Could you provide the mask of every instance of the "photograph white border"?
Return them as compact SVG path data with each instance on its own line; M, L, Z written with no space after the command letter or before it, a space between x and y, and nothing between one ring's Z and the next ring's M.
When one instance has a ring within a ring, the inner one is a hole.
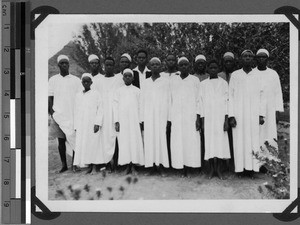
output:
M174 14L170 15L152 14L108 14L104 15L84 14L57 14L55 15L50 15L36 28L35 35L35 120L36 148L35 153L36 179L36 195L51 211L60 212L172 212L176 213L201 212L240 213L244 212L253 213L280 213L297 198L298 178L298 79L298 29L283 15L272 15L268 14L248 15L184 15ZM112 201L108 200L81 200L77 201L71 200L67 201L61 200L49 200L48 185L48 87L48 63L49 57L48 53L49 37L48 31L49 25L58 25L62 23L62 18L65 23L75 24L76 23L90 23L94 22L107 23L133 23L178 22L191 23L230 22L250 23L261 22L285 22L290 24L290 163L291 167L290 174L290 199L284 200L224 200L129 200L116 200Z

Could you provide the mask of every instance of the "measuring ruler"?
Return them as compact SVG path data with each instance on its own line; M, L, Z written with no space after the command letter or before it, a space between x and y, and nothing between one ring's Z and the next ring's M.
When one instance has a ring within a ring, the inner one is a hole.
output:
M26 124L26 117L27 113L26 106L26 86L29 85L25 75L29 75L26 66L26 59L28 56L30 42L29 41L29 21L28 17L29 8L25 2L2 2L2 74L1 78L2 84L2 105L1 109L3 118L2 119L2 180L2 223L7 224L20 224L29 222L26 215L30 209L30 204L26 204L30 199L30 172L26 174L26 170L30 167L28 155L30 156L30 150L26 144L28 128Z

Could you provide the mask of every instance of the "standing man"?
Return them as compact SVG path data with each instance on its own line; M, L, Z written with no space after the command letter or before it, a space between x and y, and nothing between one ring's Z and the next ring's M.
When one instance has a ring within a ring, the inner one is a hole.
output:
M145 50L142 49L137 52L137 67L133 69L134 74L134 78L133 85L139 88L142 88L144 82L147 78L151 77L151 71L147 68L148 54L146 50Z
M265 89L264 89L266 100L266 117L265 124L261 128L261 146L264 146L265 141L268 141L269 144L277 149L279 148L276 141L277 139L277 128L278 116L279 112L284 112L283 106L283 102L282 91L278 73L274 70L267 67L269 56L269 52L265 49L259 49L256 54L257 68L261 81L264 85Z
M222 70L219 74L218 72L218 76L224 79L229 85L229 83L231 76L231 75L235 68L235 61L234 54L231 52L226 52L223 57L223 72Z
M208 78L209 76L209 75L206 71L206 57L204 55L200 54L201 55L197 55L195 59L195 63L194 68L195 71L194 76L199 77L197 78L201 81L200 82Z
M178 61L178 67L180 71L180 75L173 77L170 82L171 92L171 98L170 119L172 128L171 137L171 144L172 166L177 169L184 169L184 176L189 176L190 168L196 168L201 166L200 142L199 133L200 127L199 98L198 96L200 84L198 78L189 74L190 64L186 57L181 57Z
M177 63L176 56L173 54L171 53L167 55L166 62L167 70L163 72L160 73L161 77L167 78L170 82L172 78L179 75L180 73L177 69ZM171 152L171 148L170 144L171 134L170 126L168 126L168 128L166 132L167 138L168 155L170 167L172 167Z
M117 136L113 116L113 105L114 97L116 90L124 84L123 80L115 76L114 72L115 60L111 57L107 57L104 62L105 68L105 73L100 86L100 94L103 100L103 126L102 130L101 137L103 143L104 159L105 163L111 163L107 166L110 166L113 171L117 165L117 159L116 142L116 138Z
M194 76L196 76L200 81L201 82L206 79L209 78L209 74L206 71L206 57L203 55L201 54L196 56L195 61L194 69L195 71ZM202 127L201 122L200 120L201 133L200 131L201 145L201 160L202 168L204 168L205 163L204 159L205 151L205 143L204 134L204 130L202 130L203 126Z
M85 73L81 76L83 77L88 74L92 75L92 82L91 89L99 92L100 90L100 86L102 78L103 80L103 75L99 72L100 66L100 60L98 56L93 54L91 54L88 58L88 59L90 66L91 73Z
M76 93L82 89L80 79L73 75L69 74L69 58L64 55L59 55L57 59L58 66L60 70L59 74L55 75L49 79L48 94L48 107L49 113L53 119L51 123L52 130L54 131L54 136L58 138L58 148L62 164L62 169L57 172L61 173L68 170L66 156L66 152L72 156L72 165L74 159L75 137L75 133L73 123L74 119L74 109L75 99ZM78 167L72 166L72 169L75 173Z
M141 119L144 129L144 141L145 163L145 167L151 167L153 168L152 172L158 171L163 176L163 167L169 167L166 133L168 117L169 115L169 101L170 99L169 82L167 79L161 77L160 74L161 62L159 58L155 57L150 60L150 63L152 76L144 81L144 85L141 91Z
M224 79L229 84L232 72L235 70L235 61L234 54L231 52L226 52L223 57L223 72L222 70L219 74L218 72L218 76ZM227 164L227 167L229 171L234 171L234 161L233 144L232 129L229 125L228 129L227 133L228 133L229 146L231 158L226 160Z
M252 66L254 54L251 50L244 50L241 55L242 59L242 68L232 73L232 74L229 86L229 123L233 129L233 134L235 171L239 177L245 171L252 179L255 172L259 172L259 161L253 156L253 152L258 152L260 149L260 139L259 135L260 127L264 122L265 112L264 87L259 82L259 73L250 66Z

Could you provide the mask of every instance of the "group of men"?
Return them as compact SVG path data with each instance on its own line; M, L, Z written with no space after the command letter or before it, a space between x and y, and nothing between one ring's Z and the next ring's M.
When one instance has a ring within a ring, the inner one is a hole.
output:
M61 54L57 60L60 73L49 79L49 113L52 119L51 126L58 140L58 148L62 163L62 168L59 172L67 171L66 151L73 155L72 170L77 171L77 166L88 165L88 174L105 166L127 165L126 173L136 173L136 165L151 167L153 172L164 174L164 168L182 169L184 176L189 176L192 168L200 168L205 160L209 162L210 167L208 179L216 175L223 180L221 162L225 159L231 159L238 177L244 174L253 177L254 173L259 171L260 163L253 157L253 152L259 152L266 140L276 148L278 111L283 111L283 104L281 86L278 74L267 66L270 53L265 49L259 49L255 55L251 50L244 50L241 54L241 69L235 70L236 60L233 53L227 51L222 58L223 72L218 61L213 59L207 62L205 55L198 55L192 62L184 56L178 58L173 54L168 54L165 59L166 70L161 73L162 61L154 56L149 62L147 50L139 50L136 55L137 66L131 70L132 58L127 52L120 57L120 73L114 74L115 61L111 56L104 59L104 74L99 73L101 64L98 56L92 54L88 58L91 71L82 75L81 80L69 73L69 58ZM192 63L194 67L194 75L190 74ZM254 58L257 65L254 69Z

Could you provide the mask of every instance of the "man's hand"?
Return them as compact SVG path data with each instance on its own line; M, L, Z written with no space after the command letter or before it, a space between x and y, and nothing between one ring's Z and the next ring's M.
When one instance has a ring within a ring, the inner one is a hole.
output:
M200 131L201 127L201 120L200 115L197 114L197 118L195 123L196 127L196 131Z
M116 122L115 124L115 128L116 132L119 132L120 130L120 126L119 122Z
M142 131L144 130L144 122L141 122L140 125L141 132Z
M100 127L99 125L94 125L94 133L97 133L99 131Z
M235 117L230 117L229 120L229 125L234 128L235 126L236 128L237 124Z
M262 125L263 125L265 121L264 122L264 117L263 116L259 116L259 124Z
M167 121L167 125L166 130L169 131L171 130L171 124L172 126L171 121Z
M225 120L224 122L224 126L223 127L224 131L228 131L229 129L229 125L228 120Z

